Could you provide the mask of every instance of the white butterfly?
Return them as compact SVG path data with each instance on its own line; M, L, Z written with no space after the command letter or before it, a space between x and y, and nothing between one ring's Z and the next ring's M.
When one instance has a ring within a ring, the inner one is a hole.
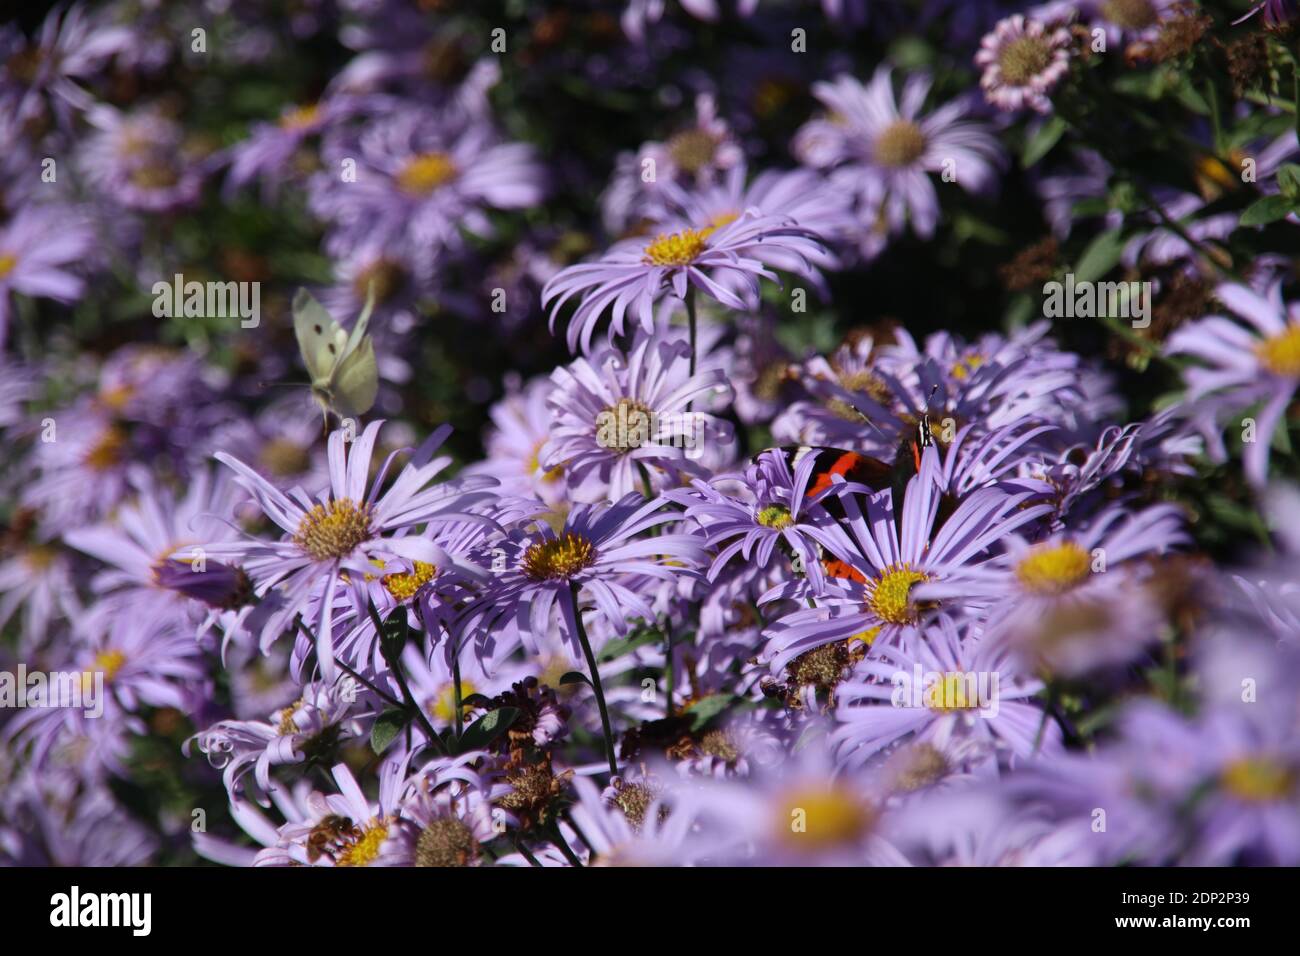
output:
M322 408L327 421L331 411L341 419L359 417L374 405L378 386L377 366L373 341L367 330L374 302L373 284L362 312L350 333L346 332L308 291L300 288L292 303L295 333L305 364L310 375L312 396Z

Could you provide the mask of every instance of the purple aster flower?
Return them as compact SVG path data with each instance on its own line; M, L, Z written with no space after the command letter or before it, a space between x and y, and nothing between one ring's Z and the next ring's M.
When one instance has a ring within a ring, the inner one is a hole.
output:
M1018 13L998 22L993 31L983 37L974 63L983 69L980 85L988 101L1004 111L1016 111L1027 107L1045 114L1051 111L1050 93L1068 72L1071 55L1071 37L1067 28L1060 25L1047 25Z
M620 20L623 30L630 40L638 44L644 42L647 25L659 22L664 16L667 0L626 0L626 6ZM721 17L720 0L678 0L682 9L697 19L709 22L717 21ZM758 5L758 0L736 0L734 7L738 17L749 17Z
M807 576L815 592L825 586L821 557L823 549L843 558L852 548L825 508L825 502L838 492L834 489L813 491L809 488L817 461L816 455L806 455L791 468L783 451L775 449L764 452L749 466L735 493L725 490L736 478L721 477L712 482L692 481L692 490L671 491L668 497L685 507L687 514L703 528L709 548L717 551L708 571L709 581L715 580L726 565L738 555L755 569L767 569L779 542L785 546Z
M1081 18L1091 22L1100 22L1103 26L1109 44L1117 44L1124 42L1151 41L1156 37L1164 20L1186 5L1185 0L1079 0L1077 8Z
M695 465L707 445L730 446L734 441L730 424L711 415L691 410L692 404L711 394L727 393L726 374L720 369L703 369L691 375L691 352L687 343L643 335L627 356L610 348L557 369L552 376L554 387L547 400L551 413L550 436L538 453L542 468L561 471L574 501L620 500L636 490L649 495L666 484L676 485L701 470Z
M1284 26L1294 19L1295 11L1292 5L1292 0L1263 0L1237 20L1233 21L1233 25L1243 22L1247 19L1263 11L1265 22L1268 26Z
M56 622L80 620L82 609L75 583L73 561L54 541L34 541L10 548L6 557L0 561L0 628L4 627L15 615L21 612L20 651L29 652L43 645L52 636Z
M1156 635L1164 611L1144 585L1153 569L1137 559L1164 554L1187 541L1181 511L1173 505L1157 505L1138 512L1115 505L1084 526L1071 528L1034 543L1009 532L1003 538L1004 551L982 568L971 571L961 593L978 595L997 606L997 614L991 617L983 639L1002 647L1013 646L1025 667L1075 675L1100 665L1133 659ZM944 585L918 588L918 597L943 597Z
M768 640L765 654L773 673L780 673L796 656L833 642L855 638L870 647L897 645L910 649L926 613L937 608L939 615L952 614L987 603L976 586L993 546L1019 528L1042 517L1050 508L1032 504L1036 492L992 486L975 490L941 522L938 451L931 446L922 457L920 472L910 480L902 500L902 520L897 522L891 490L865 498L865 513L854 494L841 496L848 536L853 542L821 592L809 595L813 606L787 614L764 632ZM803 597L804 588L796 581L767 596ZM922 586L931 593L922 598Z
M0 350L5 345L11 309L10 294L49 298L66 304L79 300L84 290L84 282L76 273L76 267L89 253L94 243L93 235L84 223L53 206L26 205L11 220L0 228Z
M943 774L982 768L993 770L1061 750L1061 730L1037 705L1025 701L1043 689L1041 681L1025 677L1009 665L1006 654L974 635L964 637L950 618L940 617L910 649L887 646L855 667L852 678L837 688L836 728L832 736L839 765L855 768L905 742L928 745L940 756L958 740L971 744L966 767L944 765Z
M312 211L337 226L326 244L333 255L343 256L363 245L399 255L435 257L440 250L461 244L460 228L478 235L490 235L491 227L485 209L522 209L537 203L544 193L544 179L531 147L517 143L503 143L485 119L459 120L412 106L398 105L368 125L354 143L350 138L327 138L322 157L327 168L313 177L311 195ZM341 163L355 161L355 179L340 180Z
M46 16L37 36L28 40L16 24L6 24L0 31L0 62L4 62L4 72L0 76L0 111L22 121L40 120L48 107L62 124L69 125L74 111L85 110L94 100L79 82L90 79L112 55L129 44L131 36L126 28L106 25L87 13L81 4L60 4Z
M30 822L20 830L9 828L0 823L0 865L78 867L131 867L148 865L159 849L157 837L116 802L108 789L102 786L93 786L66 797L52 794L46 774L38 781L30 781L19 788L17 815Z
M802 273L811 270L809 257L821 254L822 248L807 230L786 219L748 210L728 223L683 224L647 243L643 238L614 244L598 262L574 265L561 271L543 288L543 303L550 307L552 330L561 307L577 295L580 305L569 322L566 339L571 350L589 353L595 328L606 309L611 309L610 341L624 332L624 315L629 313L650 334L655 330L654 305L667 290L682 300L696 287L728 308L749 311L757 305L759 278L778 279L768 266L803 261Z
M811 121L800 130L794 142L795 153L807 164L830 171L831 186L857 198L864 254L875 255L883 246L887 236L901 232L907 221L923 239L932 236L940 214L938 196L929 174L940 173L974 193L988 193L1004 156L990 125L965 118L970 109L958 100L923 116L922 107L932 81L927 73L910 75L897 102L890 68L881 66L866 87L850 76L838 76L834 82L815 84L813 92L829 111L829 118Z
M681 518L678 512L665 508L666 498L658 497L648 501L636 492L610 505L575 505L558 530L544 524L529 532L516 532L499 545L501 559L481 600L470 608L466 620L482 645L497 625L513 617L527 646L535 651L537 637L548 633L553 609L557 607L564 624L564 635L576 652L580 649L576 616L581 598L589 599L596 615L622 636L636 619L654 620L654 612L638 589L645 580L669 581L698 575L692 568L705 557L703 538L693 534L672 532L637 538L650 529Z
M244 778L252 771L256 785L252 792L263 806L271 805L266 795L279 787L270 774L275 767L302 763L309 759L327 758L338 744L362 738L365 710L375 708L374 698L348 677L333 686L314 681L303 687L299 699L270 715L270 720L223 720L196 734L185 743L186 754L194 747L207 756L209 763L222 772L222 781L232 802L245 794Z
M499 481L502 493L536 497L550 507L556 507L566 498L563 466L548 469L541 466L541 450L549 439L553 413L547 403L547 398L555 388L550 378L536 378L521 387L516 381L508 383L506 396L490 408L492 424L484 439L486 459L468 467L465 473L490 475Z
M263 199L273 199L285 179L309 167L308 163L298 163L299 155L311 138L318 135L330 124L348 117L359 106L353 98L339 96L316 102L286 107L274 123L257 123L252 126L248 139L233 147L221 159L230 164L226 189L227 197L254 180L260 180Z
M1217 461L1226 459L1218 428L1227 420L1246 414L1254 405L1263 406L1249 420L1252 438L1244 442L1243 459L1245 475L1256 488L1266 483L1272 437L1300 383L1300 305L1283 303L1280 281L1275 283L1262 295L1244 286L1229 284L1219 286L1215 294L1237 320L1219 314L1180 327L1167 342L1169 353L1190 355L1203 365L1185 370L1191 412L1202 422L1211 451ZM1246 418L1241 419L1242 428L1248 427Z
M120 206L149 213L168 212L191 206L198 200L206 170L205 157L198 154L193 145L186 142L184 129L178 122L156 109L141 108L125 114L107 106L97 105L88 112L87 119L96 130L85 142L80 158L85 174L101 193Z
M397 452L389 456L373 483L368 480L371 459L381 422L372 422L348 449L344 431L334 431L329 438L330 488L313 499L299 487L285 494L241 461L221 452L215 456L237 473L237 480L287 536L278 542L251 538L234 543L216 542L204 546L209 555L237 560L253 581L258 598L275 589L284 604L268 616L260 637L264 649L283 633L293 629L293 621L315 599L316 613L311 619L316 639L317 663L326 682L337 679L333 647L334 593L340 582L346 582L356 611L366 609L365 575L376 570L372 560L408 559L438 565L446 556L430 539L401 533L433 522L491 523L489 519L459 510L488 501L493 480L483 476L429 486L434 477L450 463L449 457L431 458L451 430L444 425L425 442L385 492L380 492Z

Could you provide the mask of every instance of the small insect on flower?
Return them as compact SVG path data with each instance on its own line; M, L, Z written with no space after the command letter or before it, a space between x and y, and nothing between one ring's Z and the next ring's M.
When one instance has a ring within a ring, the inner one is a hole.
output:
M378 388L377 366L373 341L367 331L375 300L374 282L369 287L365 305L350 333L345 332L313 296L304 289L299 290L293 301L294 330L304 362L311 377L311 395L322 409L327 429L330 411L341 419L354 418L367 412L373 406Z

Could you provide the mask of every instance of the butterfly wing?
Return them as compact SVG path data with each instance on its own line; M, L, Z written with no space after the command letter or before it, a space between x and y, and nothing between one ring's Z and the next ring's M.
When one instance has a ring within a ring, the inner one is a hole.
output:
M292 307L295 333L303 359L314 386L326 385L341 362L347 337L339 325L311 294L304 289L299 289L294 298Z
M364 335L356 346L346 353L331 377L330 389L333 410L342 417L356 417L368 412L375 402L378 386L377 365L373 341L370 336Z

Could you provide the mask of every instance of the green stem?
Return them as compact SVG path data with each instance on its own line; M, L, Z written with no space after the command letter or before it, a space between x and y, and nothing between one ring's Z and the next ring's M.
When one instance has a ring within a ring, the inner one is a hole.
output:
M689 360L689 375L693 378L696 372L697 356L697 317L695 299L695 286L688 286L685 301L687 313L690 355ZM692 403L688 403L687 410L688 414L692 409Z
M455 648L456 652L453 657L454 717L457 740L463 735L463 719L462 690L459 657L459 649Z
M665 717L673 717L673 704L675 689L675 670L673 656L673 636L671 624L665 624L663 628L665 637L666 675L665 676L666 686Z
M585 656L601 719L611 777L618 775L613 738L606 702L596 660L589 641L582 618L581 608L579 602L579 584L571 581L570 590L573 616L576 628L576 634Z
M571 848L565 839L560 829L558 820L553 819L550 826L552 841L569 862L571 866L578 868L582 867L581 861Z

